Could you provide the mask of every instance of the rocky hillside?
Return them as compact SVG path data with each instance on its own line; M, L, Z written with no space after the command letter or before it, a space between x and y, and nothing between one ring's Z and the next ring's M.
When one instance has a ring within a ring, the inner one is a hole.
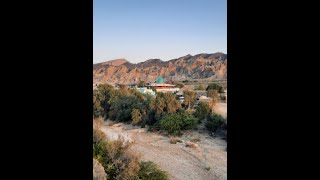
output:
M204 54L193 55L195 56L189 55L167 61L163 61L159 59L150 59L144 62L133 64L124 59L119 59L105 62L93 65L93 83L120 83L125 84L137 82L140 80L151 81L156 80L159 76L163 77L165 81L170 80L176 81L196 79L206 79L210 80L221 79L227 79L227 55L222 53L205 54Z

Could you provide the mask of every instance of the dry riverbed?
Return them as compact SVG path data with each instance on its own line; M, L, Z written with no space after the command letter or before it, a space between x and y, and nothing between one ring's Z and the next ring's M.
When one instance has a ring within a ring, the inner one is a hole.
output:
M121 123L110 125L111 121L107 121L100 129L106 134L109 139L118 139L116 138L121 137L127 142L132 144L130 148L141 155L142 160L149 160L155 162L162 169L168 172L170 176L170 179L177 180L223 180L227 179L227 152L225 151L227 144L225 141L215 138L210 137L207 132L200 133L195 131L185 132L183 136L179 138L183 141L175 144L170 144L170 137L163 136L159 134L145 131L147 129L134 127L133 126ZM186 147L186 143L190 142L193 139L198 139L198 142L193 142L197 146L194 148Z

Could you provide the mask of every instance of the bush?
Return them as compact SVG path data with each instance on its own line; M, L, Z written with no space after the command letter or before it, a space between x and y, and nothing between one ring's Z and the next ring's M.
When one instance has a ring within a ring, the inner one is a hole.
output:
M172 113L166 114L162 117L159 124L161 129L166 130L169 134L174 135L181 135L181 130L186 130L190 129L195 128L198 123L198 119L189 114L185 111L184 110L180 110L180 111L176 113Z
M101 130L97 128L93 128L93 141L94 145L96 143L98 143L102 141L106 141L106 136Z
M198 122L198 119L192 116L189 115L184 118L186 119L182 119L183 123L183 125L182 129L185 130L191 129L195 128L198 124L199 120Z
M194 112L194 116L200 120L201 121L207 118L212 112L212 110L208 104L209 103L202 102L201 101L197 107L196 106L196 111Z
M222 116L215 113L214 113L210 115L207 120L206 128L210 131L215 133L217 130L217 129L221 127L226 128L226 123L227 123L225 119Z
M107 141L98 141L93 143L93 158L97 159L100 162L104 168L106 173L108 174L108 172L109 164L113 164L112 163L111 159L108 154L108 149L109 143L108 145Z
M128 146L124 146L122 140L118 140L116 141L100 141L96 143L93 144L93 157L99 161L101 163L105 170L108 176L108 179L134 179L137 175L140 169L139 162L139 157L135 154L129 151L128 150Z
M134 96L120 96L114 98L110 101L111 103L109 114L110 119L117 121L124 122L129 122L132 120L132 116L131 114L134 108L135 109L142 109L143 105L143 104L139 99L138 97Z
M98 85L96 90L93 91L93 116L96 117L106 117L108 116L107 113L109 111L110 105L109 101L111 97L114 93L114 87L108 84L101 84L99 85Z
M121 139L114 141L109 141L101 130L97 128L93 128L93 158L97 159L101 164L104 168L105 172L107 173L108 179L133 179L137 177L140 168L139 161L139 157L135 154L128 150L128 145L123 145L123 140Z
M168 174L160 169L159 169L157 165L150 161L144 162L144 161L140 163L140 170L138 175L139 179L146 180L169 180L169 178Z
M220 96L219 98L219 94L217 90L213 90L212 89L208 90L208 97L211 97L211 100L209 104L211 107L217 106L215 105L219 102Z
M195 90L197 90L202 91L206 89L202 84L199 84L196 88L195 86Z
M181 130L183 125L183 122L181 118L178 114L174 113L175 114L168 114L163 117L160 122L160 127L165 130L170 134L176 135L180 135L181 134Z
M141 121L142 117L140 116L142 116L139 109L133 109L131 113L132 120L132 124L134 125L138 125L137 124L141 123Z
M166 93L158 92L156 98L151 100L150 103L150 109L154 111L155 111L156 115L159 115L163 113L169 113L176 112L180 107L181 109L181 104L179 100L176 99L176 96L169 92Z

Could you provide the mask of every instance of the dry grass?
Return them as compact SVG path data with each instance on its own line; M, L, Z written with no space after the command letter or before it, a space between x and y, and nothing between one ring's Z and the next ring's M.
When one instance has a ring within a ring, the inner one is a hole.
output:
M104 119L101 117L93 119L93 127L99 129L103 126L104 122Z
M115 179L133 179L138 173L140 169L140 155L136 153L129 150L129 145L123 143L123 139L119 138L118 140L113 141L109 141L110 147L109 145L108 154L112 162L112 166L116 167L118 174Z

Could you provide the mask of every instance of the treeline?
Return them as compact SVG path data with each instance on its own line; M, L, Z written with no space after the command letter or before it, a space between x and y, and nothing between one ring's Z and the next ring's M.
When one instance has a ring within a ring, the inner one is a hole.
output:
M175 95L171 93L157 93L155 98L150 95L141 93L134 89L128 89L124 86L119 86L119 89L112 88L113 86L106 84L100 84L93 93L93 117L102 117L105 119L110 119L114 121L129 123L142 127L149 126L151 130L163 130L172 135L181 135L182 131L196 128L201 122L205 121L207 129L215 133L223 128L226 131L227 120L215 113L212 108L217 101L215 98L212 98L212 102L208 103L201 102L196 108L195 110L191 108L196 101L196 94L192 91L184 91L185 100L182 104ZM215 95L218 90L214 89Z

